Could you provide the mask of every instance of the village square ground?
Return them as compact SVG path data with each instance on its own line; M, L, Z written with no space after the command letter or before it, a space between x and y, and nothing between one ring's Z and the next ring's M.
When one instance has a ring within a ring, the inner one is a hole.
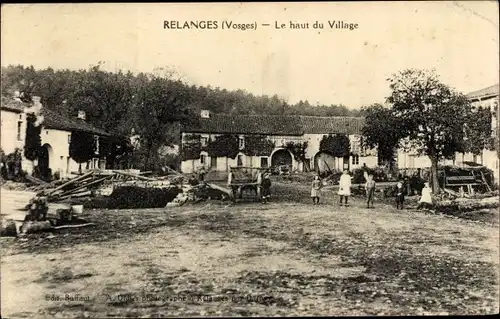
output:
M364 198L353 198L350 207L337 207L337 195L326 195L321 206L311 206L308 194L309 186L273 183L274 201L266 205L255 203L222 204L218 200L172 208L125 210L85 210L84 217L89 221L96 223L95 227L28 235L24 239L1 238L2 259L1 280L2 317L10 318L77 317L171 316L334 315L485 314L498 313L498 259L499 247L498 216L485 220L464 219L412 210L397 211L390 202L378 200L374 209L366 209ZM7 205L15 206L16 193L2 190L2 213Z

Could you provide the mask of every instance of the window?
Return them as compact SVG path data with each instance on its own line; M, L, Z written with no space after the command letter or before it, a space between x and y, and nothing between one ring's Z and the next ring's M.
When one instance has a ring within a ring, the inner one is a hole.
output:
M237 166L243 166L243 155L238 155L237 158Z
M217 166L217 157L211 157L211 159L210 166L214 168L218 167Z
M71 134L68 134L68 144L72 143L71 142Z
M208 142L208 137L201 137L201 143L202 147L203 147L207 146Z
M206 161L206 155L201 155L200 158L200 163L203 165L205 165Z
M22 121L18 121L17 126L17 140L20 141L21 141L21 137L22 125Z
M357 155L353 155L352 158L352 164L355 165L359 165L359 156Z
M267 168L268 166L268 158L266 157L261 157L261 165L259 165L263 168Z
M245 144L244 141L244 137L240 137L239 140L239 148L240 150L244 148Z

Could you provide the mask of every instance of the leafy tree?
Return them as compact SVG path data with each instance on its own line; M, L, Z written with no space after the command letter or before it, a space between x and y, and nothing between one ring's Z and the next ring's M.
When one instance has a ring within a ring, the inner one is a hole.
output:
M87 162L95 157L96 147L96 143L95 139L93 135L89 133L80 131L73 131L71 134L69 150L69 154L72 159L76 161L79 165L79 171L81 174L81 164Z
M35 126L36 118L35 114L28 114L26 118L26 137L24 149L24 156L29 160L33 161L39 157L39 151L41 147L41 125Z
M188 87L181 82L158 77L150 77L142 75L140 86L136 97L137 109L137 126L140 137L141 145L144 149L145 158L144 169L148 169L153 154L157 154L160 147L172 145L178 135L174 133L176 127L175 123L179 121L189 121L192 113L189 108L191 101L187 89Z
M13 152L5 156L5 164L9 175L15 178L19 177L22 173L22 151L18 148L16 148Z
M234 159L240 151L239 146L239 138L237 135L227 134L223 134L225 135L216 136L213 141L209 141L205 149L209 156L220 157L226 157Z
M113 160L112 165L114 168L117 164L119 167L124 166L128 168L130 167L131 159L134 151L134 147L128 138L122 136L114 139L112 143L112 147L111 158Z
M128 144L126 139L122 137L100 137L98 146L99 152L99 157L102 158L104 157L106 160L106 167L113 168L116 166L118 158L118 162L129 153L133 151L133 146L129 143Z
M363 108L362 111L365 121L362 131L362 147L373 148L377 147L377 154L380 160L393 164L395 161L395 152L400 141L404 134L404 128L398 119L392 114L392 110L379 104L376 104L371 106Z
M197 134L191 134L185 136L181 146L181 156L183 160L188 160L199 159L202 148L201 145L201 136Z
M244 153L249 156L269 156L272 152L276 145L264 135L248 135L244 137L245 143Z
M440 82L434 71L408 69L393 75L389 80L391 93L387 100L392 106L393 114L405 129L405 138L404 148L416 150L419 154L428 156L431 161L432 182L434 193L440 193L437 170L439 160L443 158L452 158L456 153L464 150L464 137L465 125L470 112L470 105L465 96L455 92L448 86Z
M466 124L466 133L465 150L472 153L476 155L480 155L482 153L483 149L487 149L491 148L492 142L492 128L491 130L492 116L491 111L487 108L479 106L477 109L473 109L468 118Z
M335 157L341 157L348 156L350 152L350 141L347 135L343 134L330 134L323 137L320 143L320 151L327 153Z

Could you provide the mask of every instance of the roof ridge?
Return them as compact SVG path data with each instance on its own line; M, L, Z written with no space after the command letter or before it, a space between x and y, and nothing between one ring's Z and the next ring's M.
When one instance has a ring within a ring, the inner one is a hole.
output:
M289 114L285 114L281 115L275 114L242 114L220 113L215 113L215 112L211 114L214 115L218 116L239 117L258 117L262 116L271 117L282 117L299 118L303 117L312 118L345 118L360 119L364 119L364 117L362 116L341 116L337 115L333 116L319 115L311 115ZM199 117L202 115L196 115Z

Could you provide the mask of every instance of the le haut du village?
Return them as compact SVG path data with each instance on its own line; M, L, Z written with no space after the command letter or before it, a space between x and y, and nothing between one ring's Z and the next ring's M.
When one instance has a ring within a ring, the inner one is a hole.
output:
M322 29L326 28L332 29L355 30L359 28L359 24L357 23L338 20L329 20L325 22L316 21L312 22L292 21L283 22L281 21L276 21L272 24L268 23L246 22L244 23L227 20L218 21L216 20L201 20L197 21L193 20L189 21L165 20L163 23L163 28L171 30L240 30L244 31L247 30L257 30L258 27L280 29Z

